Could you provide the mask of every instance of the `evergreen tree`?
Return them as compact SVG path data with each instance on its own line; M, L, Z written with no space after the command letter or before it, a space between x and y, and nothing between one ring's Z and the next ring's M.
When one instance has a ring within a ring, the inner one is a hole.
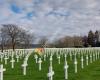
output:
M99 32L97 30L95 33L95 46L98 47L99 47Z
M88 34L88 44L92 47L96 46L95 45L95 37L93 32L92 31L91 29Z

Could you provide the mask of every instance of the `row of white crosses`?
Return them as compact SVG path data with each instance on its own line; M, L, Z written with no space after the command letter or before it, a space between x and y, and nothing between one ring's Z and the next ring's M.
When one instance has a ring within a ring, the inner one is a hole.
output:
M1 52L0 53L1 62L3 62L4 59L4 64L7 65L8 58L9 60L11 56L11 61L10 59L11 65L12 70L14 67L15 59L14 59L16 55L17 62L19 62L19 58L25 57L28 53L26 49L26 51L24 50L19 50L15 51L9 50L5 50L7 51ZM7 69L3 68L3 64L1 64L0 67L0 80L3 80L3 72L6 71L6 70ZM25 75L25 70L24 73Z
M49 50L49 52L43 56L44 58L44 62L46 60L46 56L47 58L50 54L51 55L50 58L50 66L48 76L50 80L54 79L53 78L54 72L52 66L52 64L53 58L52 58L55 52L59 52L59 50L55 49L56 50ZM65 73L65 79L68 79L68 66L66 58L68 54L66 52L67 50L66 49L62 50L64 49L60 50L60 52L61 53L56 53L58 59L58 63L60 64L60 60L61 56L64 56L65 58L65 63L64 67L65 71L64 69ZM88 66L89 62L89 55L90 55L90 60L91 64L93 61L94 60L95 62L95 58L94 58L95 56L97 60L99 58L99 54L93 55L92 54L87 54L86 59L86 63ZM26 57L25 57L24 61L22 65L23 69L23 75L26 75L26 69L28 65L27 62L30 55L31 54L26 54ZM75 69L75 73L77 73L78 72L77 67L78 62L76 57L77 53L78 55L77 51L78 52L77 50L76 53L72 54L70 52L70 58L72 61L73 57L72 55L76 56L75 57L74 56ZM42 59L40 58L36 55L34 56L35 58L37 64L38 62L39 66L39 71L41 71L41 67ZM15 61L13 57L15 56L11 54L10 53L11 59L11 67L14 68L14 63ZM83 55L85 54L78 54L80 55L81 55L81 68L85 68L84 67L83 60L84 62ZM5 56L5 63L7 63L7 56ZM18 55L16 55L18 58L17 61L20 61L18 60L19 58ZM25 56L25 55L23 55L21 52L21 56L24 56ZM92 61L92 57L93 59ZM54 52L51 52L52 51Z
M11 51L7 50L9 51L5 50L7 51L2 53L1 51L0 54L1 62L3 62L3 58L5 60L5 64L7 64L7 60L10 59L10 56L12 60L15 56L17 60L17 62L19 62L19 58L20 59L26 55L27 54L21 52L24 52L24 50L22 51L23 50L19 51L21 50L17 51L19 50L15 51L13 51L9 50ZM21 53L19 53L20 51ZM12 62L12 61L11 60L11 62Z
M52 63L53 59L51 54L50 59L49 73L47 75L47 77L50 79L48 80L53 80L54 71L53 70ZM68 79L68 66L66 58L67 57L65 53L65 65L64 65L65 77L66 80ZM61 60L58 60L58 63L61 63L59 61ZM59 56L58 57L59 59Z
M99 59L99 55L100 53L92 53L94 54L89 53L85 55L86 59L86 65L88 65L90 61L90 63L91 63L96 60ZM84 66L84 57L83 59L84 55L83 57L84 54L81 54L81 67L83 70ZM76 57L76 53L75 55L75 61L74 59L75 68L75 73L77 73L77 66L78 62ZM90 57L90 58L89 59L89 57ZM98 57L98 58L97 59L97 57ZM96 59L95 60L95 58L96 58Z
M61 54L63 56L64 54L65 60L65 66L64 67L65 71L64 69L65 73L65 79L68 79L68 66L66 58L69 52L70 59L72 62L73 56L74 54L74 61L75 69L75 73L79 72L78 71L78 62L77 57L80 57L81 65L82 70L84 67L85 60L86 58L86 65L88 66L90 61L91 64L92 62L99 59L100 58L100 54L99 49L90 49L92 48L82 49L83 48L73 50L73 49L68 50L69 49L58 49L54 48L56 49L50 49L52 50L49 49L45 49L47 50L47 54L45 55L49 56L47 55L52 55L49 53L53 53L51 54L54 55L54 51L58 52L56 53L59 65L60 63ZM49 73L47 74L51 75L47 77L49 77L49 79L49 80L53 80L51 79L50 78L51 77L53 77L54 74L49 74L51 73L49 69ZM51 61L49 62L52 63L52 57L50 56ZM75 53L72 53L73 51ZM72 52L70 51L72 50ZM67 54L66 52L67 51ZM59 52L61 53L58 53ZM85 59L84 58L85 56Z
M42 60L40 56L39 58L37 54L34 55L35 60L36 64L37 62L39 66L39 70L40 72L42 68L41 64L42 66Z
M39 67L39 71L41 71L42 67L41 68L42 63L42 59L40 58L43 58L44 61L46 61L46 56L47 58L50 54L49 52L49 54L45 54L42 56L44 57L39 57L36 53L34 56L35 62L38 63ZM53 80L54 70L53 72L52 62L53 58L51 57L53 56L52 53L50 57L49 61L50 59L50 62L49 71L47 75L49 78L49 80ZM44 51L44 53L45 53L45 52Z
M83 70L84 66L84 61L85 61L83 57L85 56L86 58L85 57L86 61L86 65L88 65L90 61L91 64L92 62L99 59L100 58L100 54L98 49L89 49L91 48L87 49L74 49L62 48L58 49L54 48L55 49L51 48L53 49L48 48L50 49L45 49L45 54L43 56L44 61L46 61L46 58L50 56L50 62L49 71L47 75L47 78L48 76L49 80L53 80L54 73L53 68L53 63L52 65L53 59L53 55L57 54L55 55L57 55L58 63L59 65L61 62L61 57L63 57L64 55L65 59L64 69L65 73L64 71L65 75L65 79L68 79L68 67L70 67L67 62L67 55L71 56L70 57L71 62L72 61L74 60L75 69L75 73L79 72L78 71L77 65L78 65L77 57L82 58L80 59L81 63L81 67ZM5 64L7 64L7 60L10 59L9 57L11 57L11 61L10 60L11 64L11 67L13 70L15 61L14 57L15 58L16 57L18 63L20 61L18 60L22 58L25 57L22 65L23 71L23 75L26 75L28 63L27 63L29 56L31 56L32 51L31 50L29 51L25 51L27 52L23 51L22 52L20 51L15 51L17 52L10 51L2 53L0 53L0 57L2 62L4 58L5 62ZM42 56L41 58L36 55L34 55L34 57L37 64L38 62L39 67L39 71L43 70L42 69L42 64L43 60L42 62ZM0 79L2 80L4 78ZM5 70L0 70L3 71Z
M28 53L25 57L22 65L23 71L23 75L26 75L28 63L28 60L32 53L32 50L28 51Z
M11 61L10 59L11 65L12 70L14 67L15 60L14 59L15 54L16 54L17 62L19 62L19 57L21 56L21 57L25 57L22 65L23 71L23 75L27 75L26 74L28 63L27 64L28 60L28 59L31 54L33 50L32 48L32 50L28 50L26 53L26 54L22 52L19 54L13 52L12 51L10 55L11 57ZM36 63L39 63L39 71L41 71L41 65L42 61L40 57L38 62L38 60L36 60ZM5 63L7 63L7 59L9 59L5 56ZM4 55L3 55L2 59L3 59ZM27 55L27 53L28 53L28 54ZM20 56L19 56L19 55L20 55Z

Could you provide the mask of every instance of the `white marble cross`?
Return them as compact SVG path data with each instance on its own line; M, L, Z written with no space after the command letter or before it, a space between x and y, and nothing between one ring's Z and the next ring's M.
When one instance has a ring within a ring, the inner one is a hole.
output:
M38 56L35 54L34 57L37 64L38 62Z
M6 71L5 67L4 69L2 64L1 66L0 64L0 80L3 80L3 72Z
M27 61L24 61L23 65L22 63L23 71L23 75L26 75L26 67L28 66Z
M98 56L98 60L100 56L100 55L99 51L98 54L97 53Z
M60 65L60 54L58 57L58 62Z
M5 64L7 64L8 57L6 55L4 59L5 59Z
M65 74L65 79L68 79L68 65L66 60L64 68Z
M96 61L98 59L97 56L97 52L96 55Z
M2 54L0 55L1 61L2 63L3 60L3 55Z
M18 55L16 56L17 62L19 62L19 56Z
M65 61L66 63L66 59L67 55L65 53L64 58L65 56Z
M93 54L93 61L95 61L95 54Z
M41 65L42 61L40 57L38 62L39 64L39 71L41 71Z
M13 57L10 62L11 62L11 67L13 70L14 67L14 63L15 61Z
M89 61L87 60L89 59L87 54L86 57L86 64L87 66Z
M48 72L47 77L50 79L48 80L53 80L54 71L53 70L51 65L49 68L49 74Z
M44 61L46 61L46 55L44 55Z
M82 55L81 57L81 67L83 70L84 66L84 62L83 64L84 60Z
M50 56L50 64L52 67L52 60L53 60L52 56Z
M70 59L72 62L72 53L70 51Z
M92 63L92 55L90 53L90 63Z
M77 65L78 63L76 57L74 61L75 67L75 73L77 73Z

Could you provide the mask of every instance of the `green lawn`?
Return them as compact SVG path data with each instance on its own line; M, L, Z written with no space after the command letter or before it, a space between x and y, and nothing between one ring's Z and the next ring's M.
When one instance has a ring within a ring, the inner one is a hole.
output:
M38 69L38 64L35 63L34 55L33 54L29 57L27 71L27 75L25 76L23 76L22 69L21 64L22 66L23 60L22 58L19 63L15 62L15 68L13 69L11 69L11 64L9 61L7 65L5 65L3 66L7 69L6 70L4 73L4 80L48 80L47 76L49 65L49 59L48 57L46 61L43 61L42 65L42 69L40 72ZM74 64L73 64L74 62L69 59L69 55L67 58L67 59L69 67L68 71L69 79L67 80L100 80L100 60L96 61L91 64L89 62L89 66L86 66L86 62L84 65L85 65L85 68L83 69L80 68L80 60L78 57L78 72L76 75L74 72ZM58 61L55 55L53 58L53 69L55 73L54 78L54 80L64 80L64 57L61 57L61 64L58 64Z

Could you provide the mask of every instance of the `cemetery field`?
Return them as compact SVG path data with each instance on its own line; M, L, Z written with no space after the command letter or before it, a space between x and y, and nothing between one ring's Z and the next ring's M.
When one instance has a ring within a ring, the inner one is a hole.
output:
M5 80L49 80L47 76L47 74L49 71L50 62L49 57L51 56L47 56L45 61L44 58L45 57L41 57L42 60L41 71L39 71L39 65L40 64L36 63L34 56L34 52L31 52L33 53L29 56L27 69L26 74L27 75L23 75L23 70L22 66L24 59L24 57L19 60L19 62L16 62L16 58L14 56L15 62L14 67L12 70L11 65L10 59L12 58L9 58L8 62L5 66L4 61L4 59L2 63L1 61L0 64L3 64L4 68L6 68L6 70L3 75L4 79ZM86 62L86 58L85 60L86 55L83 55L84 61L84 67L82 70L81 65L81 55L77 55L77 57L76 55L78 63L77 67L78 71L79 72L75 73L74 68L74 55L72 55L72 59L70 59L70 55L67 55L66 59L69 67L68 68L68 80L100 80L100 60L96 60L92 63L91 64L89 60L89 64L87 67ZM64 69L65 59L63 55L59 56L61 57L60 62L60 63L59 65L57 57L54 53L52 64L54 73L53 80L65 80L64 71L65 71Z
M80 54L76 54L76 55L73 53L71 58L69 51L68 54L67 53L65 53L61 54L58 51L58 53L57 55L54 51L52 58L53 59L52 62L52 67L54 72L53 79L54 80L65 80L65 68L64 70L65 63L65 59L66 59L68 66L68 80L100 80L100 61L99 57L100 55L95 55L94 54L98 52L96 52L92 50L92 62L91 61L90 53L88 52L84 52ZM5 64L5 60L3 58L3 60L0 64L3 64L3 66L6 70L5 72L4 70L3 77L4 77L3 80L49 80L47 76L48 72L49 74L50 59L50 55L52 54L48 54L44 59L44 55L40 56L35 52L33 50L27 61L28 67L27 65L26 71L26 75L23 75L23 66L22 68L23 60L24 62L26 56L23 57L19 59L19 61L18 63L15 55L13 56L15 57L13 57L15 61L13 70L11 67L11 62L10 62L12 58L11 55L9 58L7 62L7 64ZM36 63L35 55L39 56L38 57L38 61L40 57L42 61L41 65L41 69L39 72L39 63ZM75 65L74 63L76 57L78 63L77 66L77 73L75 73ZM82 56L84 60L83 63L84 68L82 70L82 64L81 62ZM88 64L87 66L86 59L86 55L88 55ZM61 55L60 56L60 64L58 58L59 54ZM65 54L66 54L68 55L65 58ZM93 58L93 54L94 56ZM97 58L99 59L96 59Z

